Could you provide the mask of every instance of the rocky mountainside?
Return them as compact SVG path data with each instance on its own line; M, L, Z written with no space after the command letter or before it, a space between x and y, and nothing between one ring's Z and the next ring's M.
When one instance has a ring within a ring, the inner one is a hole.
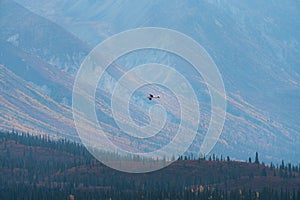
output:
M226 154L237 159L243 159L258 151L264 155L266 160L279 160L283 158L299 162L300 131L299 120L300 90L299 63L300 51L299 46L300 6L298 1L283 2L279 1L231 2L210 0L198 2L191 1L183 2L179 1L165 2L156 1L148 2L139 1L125 2L96 1L80 0L75 3L71 1L27 1L19 0L15 1L2 0L0 4L0 42L1 86L1 128L25 130L34 133L49 133L67 136L78 139L72 119L71 106L71 94L74 78L81 62L91 49L110 35L132 28L151 26L165 27L183 32L204 46L216 63L222 75L227 93L227 116L223 132L213 152ZM99 108L98 117L103 125L109 130L117 131L109 110L111 91L116 81L115 78L121 76L124 69L128 70L138 56L144 55L141 62L158 61L169 64L167 55L151 53L150 55L138 54L130 59L121 60L108 74L100 84L96 101ZM147 120L147 105L134 102L133 118ZM188 153L197 153L203 136L202 129ZM191 78L191 84L201 92L205 93L200 79ZM207 129L207 120L211 117L207 109L203 110L206 119L201 126L203 130ZM204 107L209 109L209 99L198 97ZM192 71L186 74L191 76ZM141 94L147 92L142 90Z

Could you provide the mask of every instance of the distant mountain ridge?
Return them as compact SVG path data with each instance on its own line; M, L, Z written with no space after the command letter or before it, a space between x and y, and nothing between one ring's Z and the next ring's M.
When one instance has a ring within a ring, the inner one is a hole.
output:
M7 0L1 1L0 14L0 23L1 27L0 34L0 39L8 42L28 53L39 57L58 68L71 73L75 73L82 60L89 50L89 47L75 36L58 25L44 18L29 11L13 1Z

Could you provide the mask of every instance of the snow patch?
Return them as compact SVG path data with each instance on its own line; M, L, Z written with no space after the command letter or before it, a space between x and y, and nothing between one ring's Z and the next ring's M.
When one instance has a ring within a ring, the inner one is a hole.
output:
M17 47L18 47L19 43L19 34L15 34L11 36L6 40L6 41L12 44Z
M223 27L222 23L216 19L214 21L216 25L220 27L221 29Z
M43 94L50 97L51 93L51 89L46 85L44 85L40 86L35 84L36 83L30 82L29 83L30 87L31 86Z

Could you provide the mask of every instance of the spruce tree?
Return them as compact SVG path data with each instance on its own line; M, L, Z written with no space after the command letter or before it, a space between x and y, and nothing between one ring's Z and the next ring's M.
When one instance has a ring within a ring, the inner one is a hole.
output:
M258 153L259 152L256 152L255 161L256 164L259 164Z

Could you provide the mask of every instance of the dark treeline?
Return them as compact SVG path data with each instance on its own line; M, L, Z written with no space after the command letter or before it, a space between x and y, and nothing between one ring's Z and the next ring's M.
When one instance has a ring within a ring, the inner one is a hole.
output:
M218 156L213 154L199 158L192 156L180 156L177 161L167 168L154 172L142 174L131 174L119 172L105 166L91 156L83 145L65 139L59 140L52 140L46 136L31 136L25 133L7 132L0 132L0 199L73 199L114 199L300 199L300 187L299 166L283 162L277 165L272 164L268 165L259 162L258 153L256 153L254 161L242 162L231 161L229 157ZM107 156L118 156L109 152Z
M241 189L237 189L229 191L219 190L209 190L205 189L201 191L185 190L186 189L178 190L151 190L153 191L145 190L126 191L118 190L101 190L97 189L83 190L76 190L70 191L67 189L62 190L58 188L50 189L42 187L28 186L19 185L12 188L4 189L0 190L0 199L26 199L30 200L35 199L49 199L53 200L70 199L81 199L85 200L94 199L122 199L126 200L139 199L165 199L180 200L184 199L188 200L199 199L215 199L234 200L238 199L249 200L257 199L266 200L298 200L300 195L300 190L294 190L291 192L287 190L273 191L275 190L269 188L265 188L260 192L256 192L251 190Z

